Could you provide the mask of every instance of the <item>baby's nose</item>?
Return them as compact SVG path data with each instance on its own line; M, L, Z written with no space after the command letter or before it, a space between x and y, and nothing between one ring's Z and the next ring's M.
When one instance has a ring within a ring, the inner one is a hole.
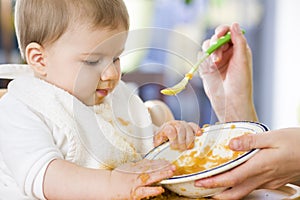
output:
M118 66L114 63L109 64L106 68L105 68L101 74L101 79L105 81L110 80L115 80L119 78L120 74L120 69L119 71Z

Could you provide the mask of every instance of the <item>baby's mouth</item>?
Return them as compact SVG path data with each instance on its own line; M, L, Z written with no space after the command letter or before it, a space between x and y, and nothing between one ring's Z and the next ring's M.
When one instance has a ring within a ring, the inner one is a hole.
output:
M108 89L97 89L96 92L97 95L100 96L107 96L110 90Z

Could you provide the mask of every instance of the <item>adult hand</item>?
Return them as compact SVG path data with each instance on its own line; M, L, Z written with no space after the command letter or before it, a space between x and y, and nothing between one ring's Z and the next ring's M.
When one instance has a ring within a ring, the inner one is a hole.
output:
M171 148L180 150L184 150L192 148L194 145L194 140L195 136L200 136L202 132L201 133L201 128L196 124L195 123L175 120L171 120L171 121L164 123L155 134L154 139L154 145L157 146L166 141L169 140Z
M262 149L245 163L225 173L208 178L199 180L195 182L195 185L209 188L220 187L229 187L231 188L213 197L219 199L240 199L248 194L255 189L260 188L271 189L275 189L286 184L287 183L300 180L300 148L299 144L300 138L300 128L291 128L287 129L284 129L267 132L261 134L249 135L245 135L231 140L230 144L230 148L237 151L246 151L257 148Z
M238 24L234 23L231 27L223 25L216 28L215 33L210 40L206 40L203 44L203 50L207 49L211 44L215 43L217 39L224 35L229 31L231 32L231 42L224 45L213 53L207 61L202 64L199 70L200 76L203 81L205 91L210 100L213 107L220 121L224 122L225 121L244 120L257 121L257 118L253 102L252 91L252 58L251 51L247 44L247 42Z

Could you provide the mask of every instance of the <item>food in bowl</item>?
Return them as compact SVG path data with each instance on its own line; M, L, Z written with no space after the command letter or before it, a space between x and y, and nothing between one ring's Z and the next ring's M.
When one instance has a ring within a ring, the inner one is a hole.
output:
M232 122L228 123L213 125L203 128L203 134L195 138L195 144L193 149L188 150L181 152L177 150L171 149L168 142L161 145L155 148L146 155L145 158L150 159L165 159L173 163L177 166L177 171L175 172L175 176L160 182L166 188L180 195L194 198L198 198L210 196L222 191L227 188L216 188L208 189L194 186L194 181L203 178L215 175L226 171L246 161L258 151L257 149L245 152L236 152L229 149L228 144L231 139L246 134L258 134L268 130L266 126L262 124L253 122Z
M226 132L225 134L223 133L222 137L227 137L226 139L220 138L223 141L215 143L217 141L208 142L207 144L203 144L203 137L195 137L195 142L196 146L201 148L193 148L192 150L188 150L182 153L179 158L172 162L177 168L175 172L175 176L195 173L201 171L207 170L221 165L237 158L246 152L232 151L228 146L229 141L232 137L230 136L233 135L238 136L246 134L250 134L252 132L246 132L235 129L233 124ZM209 133L212 134L214 133Z

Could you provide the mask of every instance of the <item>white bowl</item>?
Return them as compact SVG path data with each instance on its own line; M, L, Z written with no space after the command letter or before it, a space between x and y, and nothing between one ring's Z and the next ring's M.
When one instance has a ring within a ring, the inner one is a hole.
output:
M195 138L195 144L193 149L188 150L181 152L177 150L173 150L170 148L169 141L155 148L144 157L151 160L156 159L164 159L174 163L180 168L181 167L188 169L189 166L196 166L198 167L197 171L188 170L187 174L180 174L159 182L166 188L180 195L188 197L197 198L212 196L226 189L227 188L218 188L208 189L201 187L194 187L194 181L221 173L233 168L246 161L256 153L259 149L255 149L247 152L235 152L229 149L228 144L231 139L244 134L258 134L269 130L265 125L254 122L239 121L213 125L203 128L203 134L200 136ZM203 161L205 163L198 164ZM199 166L202 166L202 170Z

